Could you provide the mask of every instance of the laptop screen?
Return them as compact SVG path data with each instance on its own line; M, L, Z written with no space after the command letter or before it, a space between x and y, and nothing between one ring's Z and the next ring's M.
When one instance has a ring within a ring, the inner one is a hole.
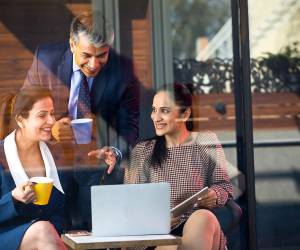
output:
M148 183L146 184L130 184L114 185L92 186L91 191L92 223L92 234L96 236L114 236L137 235L160 234L168 234L170 231L170 185L167 183Z

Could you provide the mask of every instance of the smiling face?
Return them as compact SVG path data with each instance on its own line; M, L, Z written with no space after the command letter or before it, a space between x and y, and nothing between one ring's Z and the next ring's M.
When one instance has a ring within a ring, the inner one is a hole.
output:
M86 77L95 77L101 70L104 67L108 60L109 50L110 46L96 47L92 44L90 42L87 36L82 33L78 35L78 39L77 43L72 39L70 39L70 44L71 50L74 56L76 64L78 65Z
M55 122L53 102L50 97L45 97L35 102L32 108L29 112L27 119L21 116L16 117L16 119L21 131L21 134L26 136L26 137L33 141L47 141L51 139L51 129Z
M153 100L151 118L154 124L156 135L161 136L165 135L170 136L175 136L179 134L186 129L186 122L189 117L190 113L188 112L181 112L179 107L174 101L171 97L169 93L165 91L160 91L154 96Z

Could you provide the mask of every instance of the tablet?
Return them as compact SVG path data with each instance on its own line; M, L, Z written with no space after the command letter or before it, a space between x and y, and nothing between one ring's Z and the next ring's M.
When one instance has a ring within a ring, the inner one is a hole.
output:
M175 217L179 216L184 213L193 208L194 205L200 197L202 197L208 193L208 187L206 187L204 188L190 197L179 204L173 208L171 210L172 216Z

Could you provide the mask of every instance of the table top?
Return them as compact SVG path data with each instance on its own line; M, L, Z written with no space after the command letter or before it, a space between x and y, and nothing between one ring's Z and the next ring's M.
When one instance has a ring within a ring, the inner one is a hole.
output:
M72 249L80 250L87 249L112 248L133 247L161 246L168 245L181 245L181 238L176 236L168 235L153 235L131 236L107 237L101 237L89 235L87 236L72 236L68 234L63 234L62 239L67 246Z

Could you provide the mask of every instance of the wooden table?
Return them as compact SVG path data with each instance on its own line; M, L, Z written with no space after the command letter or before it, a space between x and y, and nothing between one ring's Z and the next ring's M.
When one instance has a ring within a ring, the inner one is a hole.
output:
M71 236L67 234L63 234L61 237L65 244L69 249L79 250L90 249L116 248L137 247L159 246L174 245L181 245L181 238L170 235L155 235L133 236L107 237L98 237L90 235L91 236Z

